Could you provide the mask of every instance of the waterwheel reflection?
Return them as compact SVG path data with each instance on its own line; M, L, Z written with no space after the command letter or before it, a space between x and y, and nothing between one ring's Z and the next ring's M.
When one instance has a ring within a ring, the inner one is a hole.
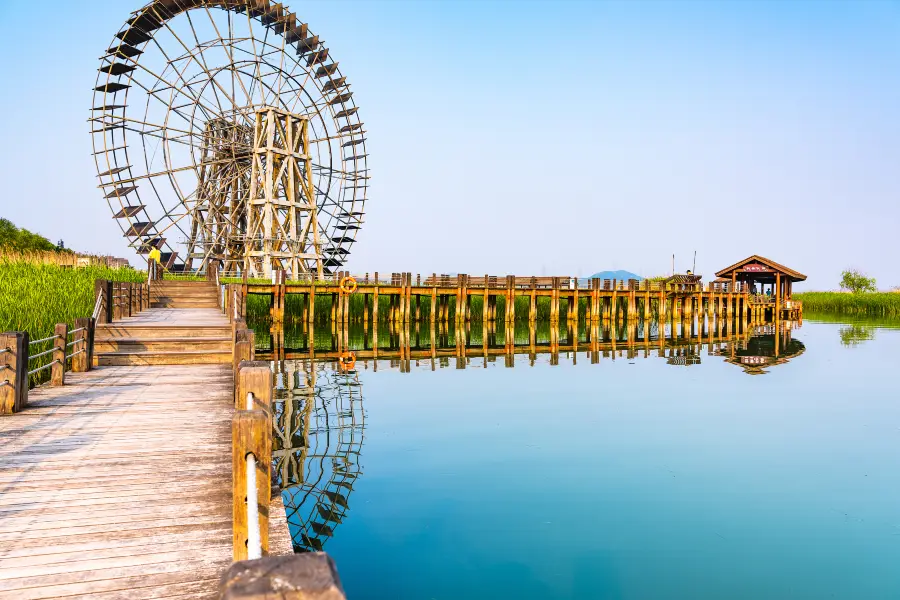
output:
M282 494L295 552L322 550L334 531L347 517L350 506L349 498L362 472L359 459L364 435L365 417L362 400L362 387L355 372L344 373L332 370L322 363L301 360L275 361L276 383L276 397L273 403L274 422L273 457L275 483L283 490Z

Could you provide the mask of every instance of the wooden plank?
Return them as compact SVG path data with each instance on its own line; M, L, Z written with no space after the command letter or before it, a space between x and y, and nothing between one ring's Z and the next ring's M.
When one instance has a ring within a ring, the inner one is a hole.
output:
M86 372L65 373L64 386L32 389L30 407L13 417L0 420L0 599L77 598L216 598L220 573L232 562L232 452L231 419L234 413L232 369L224 365L102 367ZM153 332L152 339L165 339L172 327L176 338L189 327L230 326L218 309L150 309L117 320L113 326L120 332ZM270 522L273 551L293 551L280 497L270 506Z

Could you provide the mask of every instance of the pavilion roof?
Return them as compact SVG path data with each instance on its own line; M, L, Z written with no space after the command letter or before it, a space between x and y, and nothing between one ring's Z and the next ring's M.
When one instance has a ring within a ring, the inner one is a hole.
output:
M753 255L732 265L720 271L716 272L716 277L728 278L733 271L738 270L742 267L751 263L759 263L785 275L795 281L802 281L806 280L806 275L793 270L770 259L757 255Z

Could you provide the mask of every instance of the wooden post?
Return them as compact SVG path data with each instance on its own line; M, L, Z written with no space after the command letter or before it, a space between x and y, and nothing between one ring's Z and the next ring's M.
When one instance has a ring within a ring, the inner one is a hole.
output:
M398 322L402 323L406 321L406 288L407 284L406 279L406 273L399 273L399 287L400 291L398 295L399 305L399 315Z
M614 325L618 320L618 289L617 280L613 278L612 283L612 294L610 304L610 318Z
M436 281L434 278L432 279L433 285L431 292L430 318L430 322L433 327L437 319L437 292Z
M508 283L510 299L510 304L509 308L510 316L510 324L514 326L515 320L515 310L516 288L516 276L508 276Z
M645 280L646 287L644 297L643 316L644 322L649 322L651 318L651 310L650 281Z
M337 300L337 294L333 292L331 294L330 321L332 325L336 322Z
M627 319L631 321L637 318L636 302L636 292L633 284L629 280L628 303L628 309Z
M405 305L406 307L405 318L405 322L409 323L412 322L412 289L413 285L412 280L412 273L408 272L406 275L406 289L405 287L406 301Z
M112 294L112 282L107 280L101 280L99 279L95 281L95 298L99 295L101 298L101 309L99 314L98 323L110 323L113 319L113 309L111 296Z
M119 320L124 316L122 302L122 284L119 282L113 282L113 288L112 292L113 304L114 320Z
M344 303L342 311L343 317L343 325L346 326L349 324L350 318L350 294L344 294Z
M778 320L781 319L781 302L782 298L781 281L781 277L780 272L776 272L775 304L775 314L773 317L777 327ZM777 340L777 334L776 336L776 342Z
M66 362L66 350L68 335L68 325L65 323L55 325L54 334L56 337L53 341L54 352L50 355L54 361L51 367L51 377L50 382L51 386L63 386Z
M378 274L376 271L375 276L375 284L373 292L373 304L372 311L373 327L374 329L374 324L378 322L379 288L378 278Z
M534 324L536 321L537 316L536 311L536 280L534 276L531 279L530 301L529 316L529 323Z
M28 392L28 361L29 337L27 332L8 332L0 334L0 414L10 414L21 411L27 406Z
M79 318L74 320L74 329L79 331L75 335L73 348L72 367L72 372L85 372L90 370L88 342L91 328L91 318Z
M370 294L363 294L363 321L364 327L367 327L369 320L369 300Z
M242 400L241 408L236 411L232 421L233 463L233 557L235 561L248 559L249 524L252 515L248 518L248 457L252 454L255 460L256 495L259 538L263 556L268 555L268 515L271 498L271 460L272 452L271 423L272 373L268 367L244 363L239 371L236 389ZM252 394L252 409L247 410L248 394Z
M489 285L489 275L485 274L484 279L483 301L482 314L482 322L486 325L489 321L490 316Z
M232 362L233 372L236 381L239 374L240 366L242 362L252 360L252 345L256 335L243 324L238 324L234 337ZM238 394L238 388L235 386L235 398L234 396L235 409L241 409L241 399Z
M573 293L569 311L569 316L572 321L577 324L579 319L579 287L578 278L575 278L575 287ZM576 336L576 343L577 341L577 334ZM576 330L577 333L577 327Z
M310 330L313 328L314 324L315 292L315 281L309 281L308 308L308 326Z

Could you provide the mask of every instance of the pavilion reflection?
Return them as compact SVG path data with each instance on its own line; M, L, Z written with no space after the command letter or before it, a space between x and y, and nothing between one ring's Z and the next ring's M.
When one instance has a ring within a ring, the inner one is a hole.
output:
M662 321L640 320L581 324L540 322L535 323L521 322L509 327L502 322L483 324L476 322L456 326L452 323L439 323L432 327L412 324L371 327L354 323L342 328L328 327L309 329L304 322L266 330L256 327L257 357L277 361L303 359L336 363L343 354L352 352L360 369L396 368L405 373L413 368L486 367L502 360L508 368L523 360L533 366L540 355L548 357L550 365L557 365L561 359L575 363L581 358L594 364L607 360L659 357L674 366L700 365L703 356L719 356L753 374L766 373L765 368L783 363L803 352L804 344L792 338L792 331L801 326L800 322L780 321L763 325L736 318L718 318L701 315L691 319Z
M768 368L783 364L805 352L805 345L792 337L792 330L799 325L790 321L775 321L777 322L752 327L750 334L746 339L732 343L725 351L720 351L719 355L725 356L726 362L740 366L746 373L753 375L766 374Z

